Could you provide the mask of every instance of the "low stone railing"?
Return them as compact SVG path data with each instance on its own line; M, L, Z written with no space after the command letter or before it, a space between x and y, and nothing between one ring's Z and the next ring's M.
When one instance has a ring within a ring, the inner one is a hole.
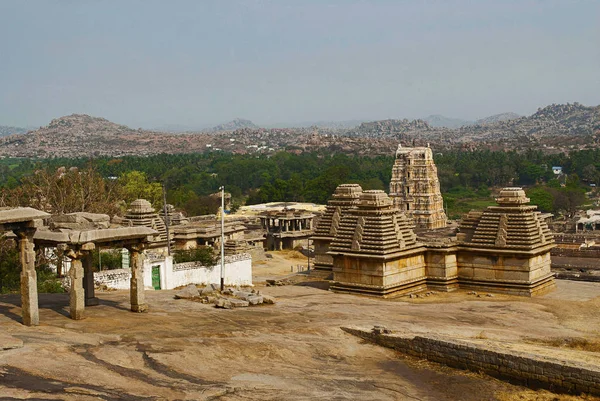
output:
M196 261L190 262L177 263L173 265L173 271L179 271L195 269L203 268L212 269L216 266L220 266L220 259L212 266L206 266L201 263ZM227 256L225 256L225 262L226 264L244 260L251 259L251 255L247 253L238 254Z
M600 368L596 364L550 357L497 347L490 344L481 344L436 336L407 336L379 333L360 328L342 327L343 331L382 346L388 347L409 355L447 365L452 367L485 373L498 378L518 382L533 388L543 387L554 391L568 392L577 394L586 393L600 395Z

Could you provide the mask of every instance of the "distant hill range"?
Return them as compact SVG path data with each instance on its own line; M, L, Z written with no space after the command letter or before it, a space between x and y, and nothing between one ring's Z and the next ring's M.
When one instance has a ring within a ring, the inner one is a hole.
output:
M517 119L521 117L521 116L515 113L509 112L505 113L502 113L494 115L475 121L474 124L467 124L470 125L478 125L494 123L503 121L507 121Z
M234 131L240 129L248 128L255 129L260 128L251 121L246 119L237 118L227 123L218 125L209 129L204 130L202 131L209 132Z
M422 120L427 122L430 126L434 127L457 128L466 125L470 125L474 123L471 121L454 118L447 117L440 115L431 115L422 119Z
M506 121L519 118L521 116L515 113L509 112L494 115L474 121L460 119L447 117L440 115L433 115L423 118L431 127L459 128L465 126L487 124L502 121Z
M0 137L2 136L6 136L14 134L22 134L28 132L29 130L25 128L6 126L0 125Z
M541 108L530 116L518 117L512 113L506 113L479 120L470 125L463 125L458 128L440 127L424 120L393 119L365 122L350 128L315 127L275 128L260 128L248 120L237 119L213 128L208 132L188 133L177 134L130 128L98 117L76 114L55 119L46 126L33 131L0 137L0 156L21 157L79 157L141 155L164 153L180 153L226 151L236 153L271 153L282 150L291 152L318 151L364 155L392 154L397 144L401 142L407 146L431 146L441 150L451 148L469 150L477 149L510 150L541 149L547 152L568 152L574 149L600 147L600 106L590 107L576 103L572 104L555 104Z

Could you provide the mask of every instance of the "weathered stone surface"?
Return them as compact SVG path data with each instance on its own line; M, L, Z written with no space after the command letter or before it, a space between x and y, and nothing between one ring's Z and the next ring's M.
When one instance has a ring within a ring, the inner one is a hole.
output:
M6 350L18 348L22 348L23 346L23 342L22 340L9 335L8 334L0 333L0 350Z
M197 287L193 284L190 284L185 287L177 292L174 296L177 299L190 299L195 298L200 296L200 292Z
M211 284L207 285L199 291L201 295L207 295L212 294L218 291L219 291L219 286L216 284Z
M250 302L242 300L233 298L218 298L215 303L215 306L218 308L230 309L242 307L248 307Z
M263 303L263 296L257 295L251 295L253 296L248 296L246 299L246 301L248 301L250 305L258 305Z
M270 295L263 294L262 296L263 298L263 303L266 304L275 304L276 302L276 298Z
M519 382L526 385L570 392L579 388L581 393L584 389L594 394L600 394L600 369L594 364L575 359L571 360L532 353L525 353L491 343L475 343L441 336L421 335L394 335L381 326L375 326L372 330L350 327L342 327L343 331L372 342L419 358L423 358L453 367L479 372L484 372L492 376Z
M248 301L232 298L230 298L229 301L234 308L243 307L247 307L249 306L249 302Z

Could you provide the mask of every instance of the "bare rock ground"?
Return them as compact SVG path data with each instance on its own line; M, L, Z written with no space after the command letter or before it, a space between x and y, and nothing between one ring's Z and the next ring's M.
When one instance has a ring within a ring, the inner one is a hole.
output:
M437 293L425 298L386 300L333 293L323 290L319 282L307 281L279 287L256 286L259 291L277 297L277 304L230 310L216 309L210 305L173 298L175 291L147 291L149 313L137 314L129 312L128 291L99 292L100 305L86 309L86 319L77 322L68 318L68 296L64 294L41 294L40 299L40 327L27 327L20 325L19 295L0 296L0 339L19 345L0 352L0 399L123 400L304 400L320 399L341 400L531 400L576 399L527 390L480 375L471 374L404 357L391 350L368 344L341 331L339 327L351 324L365 327L383 325L397 332L436 333L480 341L505 341L526 348L529 341L563 338L584 338L596 342L600 336L600 284L560 281L556 293L533 299L507 296L479 297L463 291L447 294ZM562 353L561 348L553 347L548 352ZM285 273L281 267L277 278Z

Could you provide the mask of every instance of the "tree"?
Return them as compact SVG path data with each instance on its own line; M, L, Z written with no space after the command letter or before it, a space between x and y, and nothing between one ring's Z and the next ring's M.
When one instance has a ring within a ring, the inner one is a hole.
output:
M137 199L144 199L149 201L155 209L159 210L163 207L162 187L159 182L149 182L145 173L134 170L121 175L118 180L121 187L122 195L123 200L128 204Z
M589 183L592 183L597 184L598 182L599 175L595 165L591 164L590 164L586 166L585 166L582 171L582 178Z
M527 190L527 195L531 200L531 204L537 205L539 210L545 212L554 212L554 196L551 191L543 187L539 186Z
M84 212L113 214L118 212L118 186L115 182L103 179L91 164L84 169L72 168L67 169L63 167L57 169L47 168L35 171L35 173L22 179L22 185L13 189L3 189L0 195L0 206L28 206L54 214L61 214L77 212Z

